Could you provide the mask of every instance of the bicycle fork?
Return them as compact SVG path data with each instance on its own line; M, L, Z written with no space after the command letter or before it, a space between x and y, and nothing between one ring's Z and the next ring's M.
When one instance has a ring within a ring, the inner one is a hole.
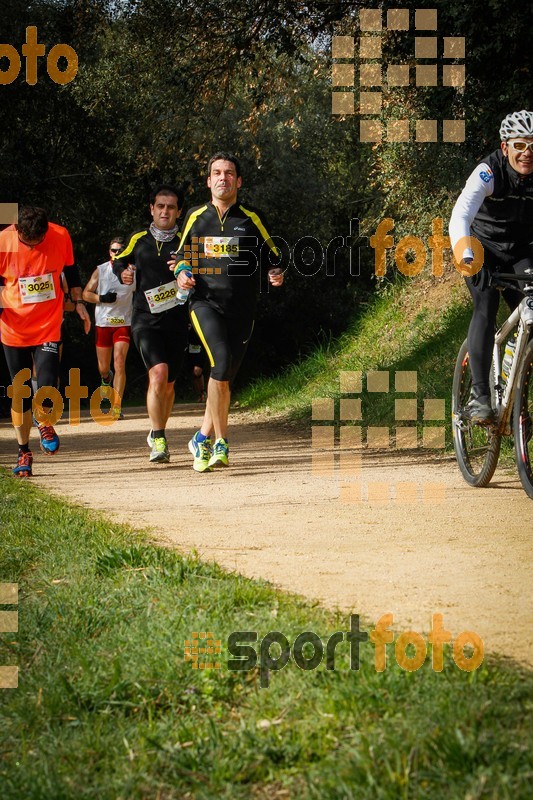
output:
M511 435L511 417L515 392L517 372L523 358L533 327L533 302L531 297L524 297L518 307L514 310L495 335L492 368L493 372L492 377L495 390L495 408L496 418L495 431L501 435ZM503 379L500 353L502 344L506 341L517 326L517 336L514 354L507 380Z

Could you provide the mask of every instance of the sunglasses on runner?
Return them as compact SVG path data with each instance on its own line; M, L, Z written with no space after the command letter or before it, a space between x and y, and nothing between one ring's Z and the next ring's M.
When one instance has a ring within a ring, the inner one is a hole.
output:
M110 252L114 254L118 254L121 253L124 248L122 247L118 247L120 248L110 248Z
M527 142L520 140L512 141L508 142L509 146L518 152L525 152L529 148L533 154L533 142Z

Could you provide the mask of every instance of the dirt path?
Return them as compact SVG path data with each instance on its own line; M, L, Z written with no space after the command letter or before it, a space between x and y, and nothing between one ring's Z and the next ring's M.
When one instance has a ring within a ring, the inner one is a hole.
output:
M358 612L374 621L387 611L394 614L394 629L428 631L432 613L441 612L453 638L466 629L483 637L487 649L532 663L531 630L532 610L530 538L533 527L533 507L515 475L497 471L492 488L473 491L463 482L452 458L436 460L429 455L377 454L363 456L363 482L393 484L409 481L419 485L440 482L443 488L409 502L374 499L347 503L339 498L341 479L312 474L310 435L256 421L242 414L233 415L231 469L203 475L194 474L186 445L200 418L199 406L176 406L168 428L172 459L170 465L149 465L146 442L147 424L145 409L129 409L127 419L106 429L85 418L77 428L62 422L57 427L63 443L57 457L48 458L38 452L36 432L32 433L35 481L42 487L135 526L151 526L155 537L184 551L195 548L201 556L251 577L261 576L281 587L345 610ZM0 464L12 467L14 448L13 431L5 420L0 426Z

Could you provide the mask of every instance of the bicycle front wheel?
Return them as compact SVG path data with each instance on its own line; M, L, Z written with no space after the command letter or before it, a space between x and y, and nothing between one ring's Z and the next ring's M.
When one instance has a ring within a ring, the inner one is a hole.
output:
M459 468L466 482L472 486L480 488L485 487L489 484L497 465L502 437L487 427L473 424L462 413L469 399L472 385L472 378L466 339L461 347L457 358L454 375L452 393L452 429L455 452ZM493 396L493 408L495 404ZM491 367L491 376L493 371Z
M520 480L528 496L533 499L533 341L530 341L527 347L524 359L518 371L513 413L513 429L516 459Z

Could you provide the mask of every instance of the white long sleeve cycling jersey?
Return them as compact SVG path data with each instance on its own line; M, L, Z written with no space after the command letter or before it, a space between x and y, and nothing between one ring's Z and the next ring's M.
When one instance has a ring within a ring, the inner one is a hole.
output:
M471 236L471 225L475 217L486 198L492 195L494 188L494 175L488 163L482 162L472 171L453 209L449 226L449 233L453 252L455 252L455 246L462 238ZM474 259L474 251L466 245L461 254L462 259L469 258Z

